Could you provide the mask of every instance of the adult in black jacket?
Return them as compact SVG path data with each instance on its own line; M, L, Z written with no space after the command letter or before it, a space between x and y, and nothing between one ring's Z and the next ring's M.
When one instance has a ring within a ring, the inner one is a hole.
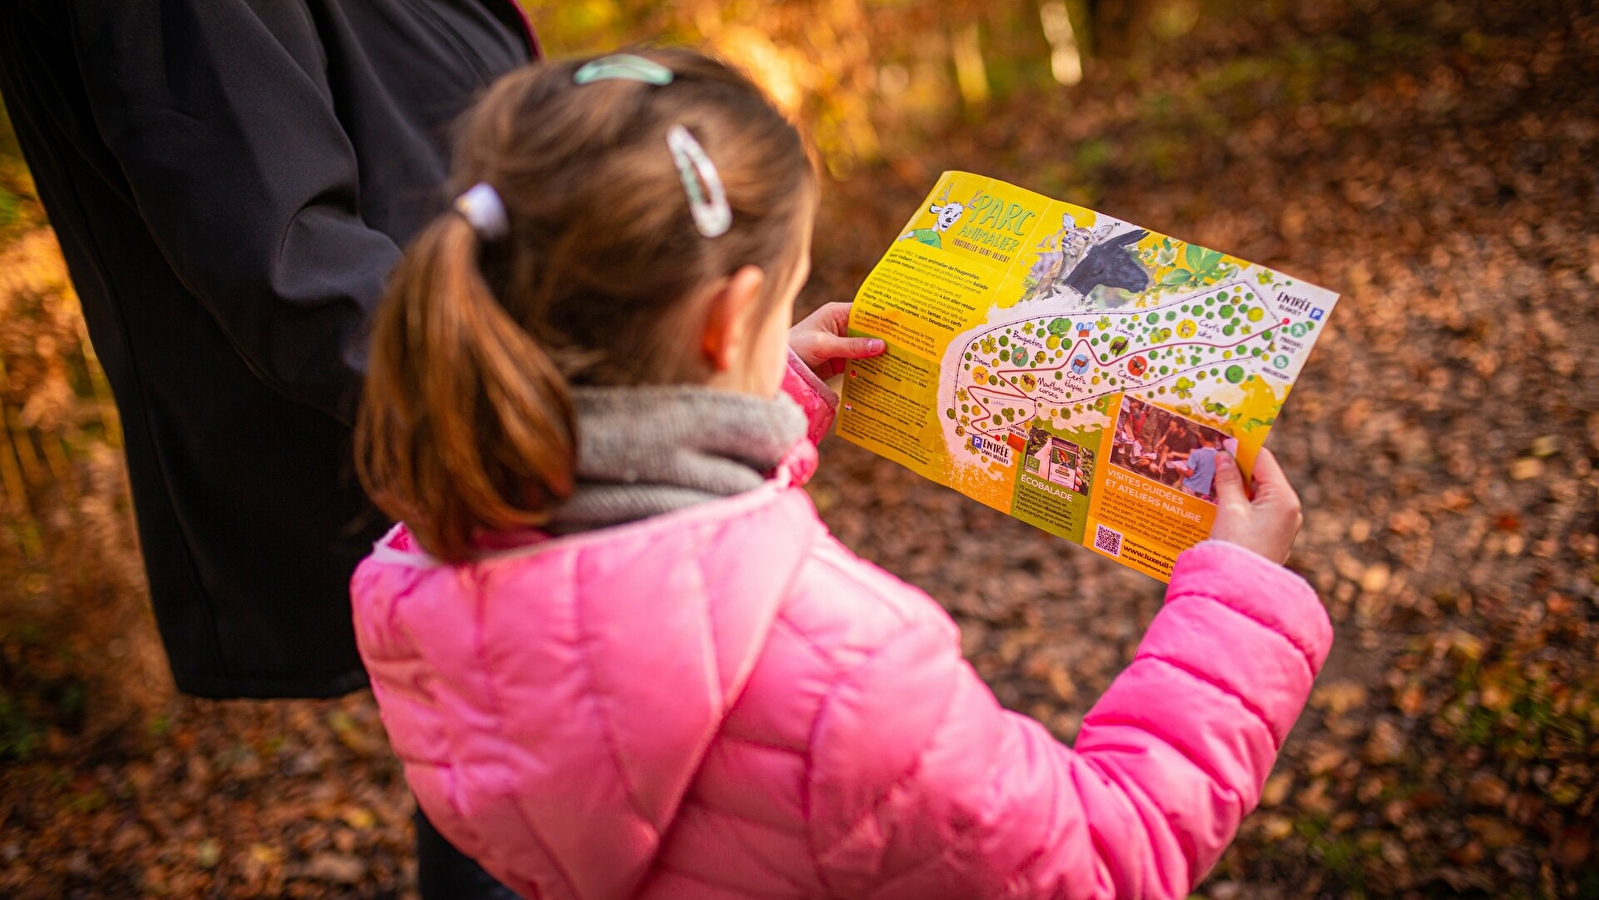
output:
M0 88L78 289L93 344L107 371L123 420L135 507L156 617L179 690L211 698L335 696L364 685L348 608L348 575L382 530L352 477L348 437L363 368L361 328L404 244L438 208L450 123L492 79L529 59L534 47L511 0L0 0Z
M490 81L540 52L515 0L0 0L0 90L69 266L91 335L121 412L139 534L158 625L179 690L209 698L328 697L364 686L348 605L348 576L385 525L369 507L350 471L350 429L363 368L363 327L404 242L439 208L450 123Z

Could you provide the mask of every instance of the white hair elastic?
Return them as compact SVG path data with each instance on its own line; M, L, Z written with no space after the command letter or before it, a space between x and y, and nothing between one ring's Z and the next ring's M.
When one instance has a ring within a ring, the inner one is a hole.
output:
M454 203L454 208L467 220L481 240L490 241L505 237L509 229L508 215L502 200L495 189L486 182L480 182L459 195Z
M732 215L718 171L700 144L682 124L675 124L667 131L666 139L688 198L691 213L697 229L705 238L715 238L727 232L731 226Z

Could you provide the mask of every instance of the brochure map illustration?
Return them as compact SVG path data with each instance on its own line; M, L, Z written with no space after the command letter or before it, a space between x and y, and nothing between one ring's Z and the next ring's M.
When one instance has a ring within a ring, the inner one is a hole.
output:
M837 432L851 441L1008 514L1165 581L1178 554L1207 536L1215 517L1214 479L1217 454L1232 451L1248 473L1338 295L1273 270L983 176L948 171L860 288L852 309L850 333L885 339L887 354L849 364Z

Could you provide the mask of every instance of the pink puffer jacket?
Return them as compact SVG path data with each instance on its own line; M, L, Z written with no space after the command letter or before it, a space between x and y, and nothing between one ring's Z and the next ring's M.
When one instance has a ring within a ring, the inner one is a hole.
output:
M1312 589L1290 572L1238 547L1208 541L1179 557L1168 595L1133 661L1087 715L1074 749L1061 744L1033 719L1004 710L961 656L955 623L929 596L855 556L832 538L792 476L815 463L809 443L764 486L754 491L619 527L543 541L464 566L441 566L415 548L403 526L384 539L354 575L353 594L358 640L390 738L422 807L443 834L521 895L555 900L646 898L877 898L1184 897L1220 854L1248 813L1330 647L1331 626ZM831 410L819 383L791 372L789 390L813 415L812 438L824 433Z

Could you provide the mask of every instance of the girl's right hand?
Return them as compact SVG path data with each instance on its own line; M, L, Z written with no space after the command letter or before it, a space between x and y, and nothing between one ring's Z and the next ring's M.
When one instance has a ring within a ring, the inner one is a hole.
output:
M1303 521L1301 502L1270 450L1262 448L1255 461L1253 499L1247 491L1241 471L1232 455L1224 451L1217 453L1216 481L1218 512L1209 538L1237 544L1277 563L1285 562Z

